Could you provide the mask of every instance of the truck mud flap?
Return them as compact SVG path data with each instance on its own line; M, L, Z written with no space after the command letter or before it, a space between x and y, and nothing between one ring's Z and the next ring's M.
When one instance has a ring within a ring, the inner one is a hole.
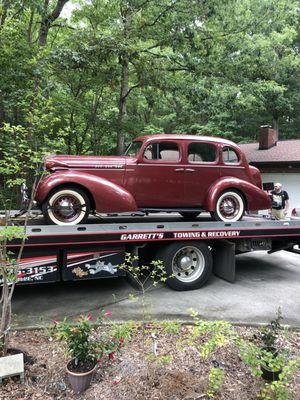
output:
M235 244L226 240L219 240L214 243L212 250L213 262L213 273L220 278L232 283L235 281L235 272L236 268L235 253Z

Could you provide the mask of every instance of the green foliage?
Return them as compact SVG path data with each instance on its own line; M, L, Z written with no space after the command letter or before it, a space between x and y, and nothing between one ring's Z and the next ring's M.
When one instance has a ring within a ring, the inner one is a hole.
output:
M166 334L174 335L178 335L179 334L181 329L181 325L179 322L175 321L163 321L159 324L162 326L163 330Z
M262 400L285 400L292 399L293 394L291 393L290 384L294 377L294 375L300 368L300 357L289 360L282 368L282 371L279 375L279 380L267 383L261 391L259 398Z
M105 332L95 333L95 330L102 324L103 320L107 313L102 312L94 322L91 315L79 317L76 323L70 323L65 319L60 322L55 322L54 328L53 328L55 336L58 340L65 343L67 348L67 352L75 362L75 366L79 363L86 363L90 362L96 364L96 362L102 363L105 360L109 360L114 358L114 353L119 350L123 344L125 339L123 337L119 337L120 331L115 330L110 333ZM113 336L114 332L118 335Z
M162 261L158 260L152 260L149 265L140 265L138 256L126 252L125 257L125 262L119 265L118 268L124 271L131 276L141 290L145 290L148 282L150 279L152 285L155 286L160 282L165 282L167 278L165 269Z
M225 321L209 321L201 320L198 313L191 309L191 315L193 319L194 324L189 333L189 337L188 341L191 346L195 346L199 351L201 356L205 361L209 355L219 347L222 347L231 342L235 336L233 328L231 324Z
M281 320L283 319L281 310L282 309L278 308L276 318L273 320L267 325L260 330L259 334L255 335L254 337L262 346L267 347L273 347L276 345L276 341L279 335L279 333L284 329L281 325Z
M247 341L237 337L236 341L237 347L238 347L240 356L243 362L250 367L252 375L257 377L262 375L262 372L260 368L261 362L259 358L259 354L260 350L254 343L250 342Z
M132 321L128 321L120 324L113 324L110 331L110 335L115 338L119 340L123 340L128 341L136 331L137 327L136 323Z
M0 228L0 246L4 245L6 243L4 242L10 241L14 239L26 239L26 235L24 227L16 226L5 226Z
M223 371L218 367L212 367L208 378L208 382L207 395L209 398L213 398L219 389L222 384L224 377L224 371Z
M0 126L22 127L28 133L32 149L79 154L115 154L118 133L123 135L126 143L141 133L148 134L166 132L219 135L238 141L254 140L260 124L279 124L282 138L299 138L300 73L298 21L298 2L294 0L237 0L201 2L197 0L168 1L98 0L90 2L79 2L70 17L51 19L47 36L41 45L42 19L55 8L57 0L46 1L25 1L20 8L17 2L2 2L0 27ZM8 144L14 140L14 130L10 130ZM122 88L125 96L120 95ZM122 112L122 100L125 107Z

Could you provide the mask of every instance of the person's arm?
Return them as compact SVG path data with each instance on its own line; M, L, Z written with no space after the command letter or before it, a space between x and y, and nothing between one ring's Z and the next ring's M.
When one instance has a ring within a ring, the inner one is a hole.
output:
M286 200L285 203L284 214L287 214L289 207L289 200Z

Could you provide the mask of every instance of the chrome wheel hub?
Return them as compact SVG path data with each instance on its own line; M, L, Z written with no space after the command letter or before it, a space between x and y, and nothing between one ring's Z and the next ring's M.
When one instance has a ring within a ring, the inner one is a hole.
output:
M192 246L185 246L178 250L175 254L172 261L172 271L176 278L181 281L186 283L188 282L192 282L199 278L202 274L204 270L205 266L205 259L202 253L198 247Z
M228 197L223 199L220 205L220 210L221 214L225 217L229 217L233 218L239 213L240 209L239 204L235 199L231 197Z
M69 217L73 215L75 210L74 207L74 203L69 200L62 200L59 205L59 213L64 217Z
M188 271L193 265L192 259L188 256L184 256L179 260L180 268L184 271Z

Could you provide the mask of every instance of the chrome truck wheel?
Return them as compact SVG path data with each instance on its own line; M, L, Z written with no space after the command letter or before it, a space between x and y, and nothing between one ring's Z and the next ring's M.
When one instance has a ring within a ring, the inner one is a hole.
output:
M180 242L171 244L164 248L158 253L157 258L163 262L167 275L167 285L176 290L186 290L197 289L204 285L210 276L212 271L212 257L210 251L205 243L191 241L193 242Z

